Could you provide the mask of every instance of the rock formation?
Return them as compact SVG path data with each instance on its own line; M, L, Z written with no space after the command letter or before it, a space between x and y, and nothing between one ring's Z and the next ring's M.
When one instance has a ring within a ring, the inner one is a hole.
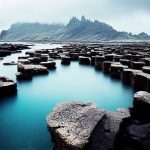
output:
M67 102L58 105L53 109L52 113L50 113L47 117L47 122L48 128L52 136L55 147L54 149L59 150L106 150L111 149L114 145L114 143L115 137L119 129L119 125L122 120L122 118L126 117L130 116L129 115L128 111L121 109L114 113L104 110L100 108L94 104L90 103L74 102Z
M5 77L0 77L0 97L7 96L11 95L12 94L16 93L17 89L17 85L14 81L9 79Z
M48 128L52 136L52 139L54 143L54 148L52 149L59 150L130 150L149 150L150 146L150 93L142 91L135 93L133 105L130 109L130 115L127 110L119 109L115 112L110 112L100 108L94 104L90 103L74 102L68 102L57 105L50 114L46 117Z

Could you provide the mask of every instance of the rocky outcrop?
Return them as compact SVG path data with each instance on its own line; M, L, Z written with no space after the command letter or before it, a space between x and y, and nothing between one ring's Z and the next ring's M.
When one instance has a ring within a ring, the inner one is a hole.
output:
M121 77L121 72L122 74L123 69L127 69L128 67L123 65L119 63L113 63L112 65L111 63L110 69L110 73L111 77L120 79Z
M48 74L48 70L47 67L45 67L41 65L26 64L18 63L17 68L18 66L18 73L16 75L17 79L20 80L24 80L33 79L31 78L35 75L44 74Z
M100 56L98 54L95 58L95 68L98 70L102 70L103 66L103 62L105 61L105 57L104 56Z
M150 66L144 66L143 68L142 66L142 70L145 74L146 73L150 74Z
M121 123L119 131L116 137L115 145L115 149L118 150L125 150L126 147L126 149L137 150L149 150L150 146L150 115L149 117L150 111L150 93L149 93L141 91L135 94L134 99L133 106L130 110L130 117L123 119L122 123Z
M56 63L53 61L48 61L46 62L41 62L40 65L41 65L48 68L49 69L56 69Z
M107 112L104 117L100 120L92 132L92 134L90 136L89 142L86 148L86 150L113 150L114 148L115 139L117 134L119 130L119 126L122 121L122 119L129 116L129 115L128 111L124 110L125 109L121 109L115 112Z
M5 77L0 77L0 97L7 96L8 96L17 92L17 85L14 81L9 79Z
M139 92L138 92L134 95L133 106L134 107L130 108L130 113L133 119L135 120L139 120L141 122L150 122L150 114L149 116L150 112L150 93L142 91L141 91Z
M0 44L0 57L4 57L13 54L11 53L15 53L22 52L19 50L28 49L29 49L28 45L16 44L11 44L3 43L5 44Z
M66 56L62 56L61 59L61 64L66 64L64 65L70 64L70 59L71 61L70 57Z
M150 74L145 74L147 73L139 72L141 73L136 73L134 76L132 84L133 88L137 90L138 91L150 91Z
M68 102L57 105L50 114L46 118L49 131L51 133L54 144L55 145L53 149L58 150L130 150L149 150L150 144L150 93L144 91L140 91L134 95L133 106L128 111L123 109L119 109L115 112L111 112L104 110L100 108L94 104L90 103L74 102Z
M122 110L118 110L118 111L114 113L106 111L91 103L73 102L65 102L67 103L60 104L55 107L52 112L46 117L48 128L52 136L53 140L55 144L54 149L57 150L99 150L99 149L103 150L112 149L114 145L114 140L119 128L119 125L122 120L122 118L129 116L129 115L128 111Z
M90 65L91 64L91 60L90 57L80 56L79 57L79 63L81 64Z

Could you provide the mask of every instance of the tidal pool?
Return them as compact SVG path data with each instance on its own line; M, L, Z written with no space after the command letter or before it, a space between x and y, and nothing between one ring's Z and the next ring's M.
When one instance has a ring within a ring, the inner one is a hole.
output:
M121 81L117 80L112 80L109 75L108 77L101 72L95 70L94 67L90 66L79 65L78 62L71 62L71 64L67 66L60 65L60 60L56 60L57 64L57 69L53 71L50 71L48 75L40 76L36 76L30 81L18 82L18 90L17 94L11 97L8 97L0 100L0 150L50 150L51 146L51 138L46 125L46 116L52 109L55 105L61 102L68 101L74 101L93 102L102 108L109 110L114 111L118 108L127 108L132 105L132 101L134 92L132 88L127 86L123 85ZM3 61L0 61L0 76L4 75L10 78L15 80L15 74L17 70L17 66L3 66L2 63L8 60L16 60L18 56L22 55L29 50L25 50L20 54L14 54L3 59ZM44 48L50 48L61 47L61 45L39 44L35 44L35 46L32 46L32 50Z

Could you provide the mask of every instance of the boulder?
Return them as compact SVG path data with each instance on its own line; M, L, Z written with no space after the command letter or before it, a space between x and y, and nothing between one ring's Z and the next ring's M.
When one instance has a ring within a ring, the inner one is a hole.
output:
M139 122L149 122L150 120L150 114L149 116L150 112L150 93L143 91L139 91L141 92L138 92L134 95L133 106L134 107L130 108L130 113L133 119L134 117L135 121L137 119L141 121Z
M110 69L110 67L112 63L111 61L104 61L103 64L103 68L102 66L103 70L104 73L109 73Z
M139 59L140 59L144 56L141 55L132 55L131 58L132 61L137 61L138 63Z
M18 64L14 61L7 61L9 62L4 62L3 65L16 65Z
M142 73L144 72L141 72L134 74L134 76L132 84L133 88L138 91L150 91L150 74Z
M79 63L81 64L90 65L91 63L91 58L90 57L80 56L79 57Z
M147 66L150 66L150 57L145 57L147 58L141 58L140 61L145 62Z
M27 64L31 64L30 60L26 59L18 59L18 63Z
M130 54L124 54L124 59L131 60L132 55Z
M41 65L35 65L31 64L27 65L19 63L18 64L17 66L18 70L18 74L17 72L16 76L18 80L22 80L33 79L31 78L35 75L44 74L48 74L48 70L47 67L45 67Z
M132 85L133 79L134 79L134 75L138 73L142 73L143 72L139 70L127 69L123 69L121 75L121 79L123 83L130 85Z
M71 60L76 60L76 62L79 58L79 53L70 53L70 56Z
M49 54L41 54L41 62L47 61L49 57Z
M70 62L71 58L68 56L62 56L61 59L61 64L65 64L66 66L66 64L70 64Z
M16 78L19 80L25 80L32 79L32 78L34 74L34 66L32 65L26 65L19 63L18 62L17 69L18 69L18 73L16 73Z
M111 77L120 79L121 78L121 74L123 70L123 69L127 69L128 67L123 65L119 63L112 63L110 67L110 71Z
M113 54L106 54L105 56L105 60L108 61L113 61L113 59L115 55Z
M33 76L34 75L28 74L30 73L25 73L17 72L16 75L17 80L31 80Z
M103 63L105 60L105 56L102 56L96 55L95 60L95 68L98 70L102 70Z
M95 56L91 56L91 65L95 66Z
M142 66L142 70L145 74L146 73L150 74L150 66L144 66L143 68Z
M141 92L137 92L134 96L133 106L134 107L130 108L130 117L124 118L121 124L120 123L119 131L116 136L115 143L115 150L124 150L128 149L135 150L149 150L150 146L150 115L149 117L150 109L150 93L148 93L144 91L139 91Z
M90 137L89 142L87 146L86 150L112 150L114 149L115 139L117 134L119 130L120 123L121 123L123 118L129 117L129 112L127 110L121 109L115 112L107 112L105 116L100 120L92 132L91 136Z
M40 65L41 65L48 68L49 69L56 69L56 63L53 61L48 61L46 62L41 62Z
M11 53L11 52L7 50L4 50L0 49L0 57L4 57L12 54Z
M86 147L89 141L90 136L93 130L99 121L100 120L104 117L106 112L102 109L101 109L94 104L90 103L74 102L65 102L67 103L60 104L55 107L52 112L46 117L48 128L52 136L53 140L55 144L55 150L84 150Z
M131 68L134 69L141 70L144 65L145 67L145 63L143 62L133 62L132 60L131 64Z
M49 73L48 69L46 69L48 68L41 65L34 65L34 75L47 74Z
M114 57L113 61L116 62L120 62L120 59L124 58L123 57L123 55L114 55Z
M12 94L16 93L17 89L17 85L15 81L14 83L14 81L9 79L6 77L0 77L0 97L7 96L11 95Z
M131 63L130 64L130 60L124 59L120 59L120 63L123 65L125 65L129 67L130 67Z
M29 51L24 54L31 56L29 57L34 57L34 53L36 52L33 51Z

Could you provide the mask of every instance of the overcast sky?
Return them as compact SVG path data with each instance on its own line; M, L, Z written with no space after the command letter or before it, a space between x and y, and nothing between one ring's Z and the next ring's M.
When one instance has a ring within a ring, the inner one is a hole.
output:
M116 29L120 31L125 31L135 33L139 33L143 31L150 34L150 0L0 0L0 30L8 28L12 23L21 22L29 22L54 23L67 23L69 19L73 16L81 17L83 15L88 18L92 20L98 20L107 23L111 25Z

